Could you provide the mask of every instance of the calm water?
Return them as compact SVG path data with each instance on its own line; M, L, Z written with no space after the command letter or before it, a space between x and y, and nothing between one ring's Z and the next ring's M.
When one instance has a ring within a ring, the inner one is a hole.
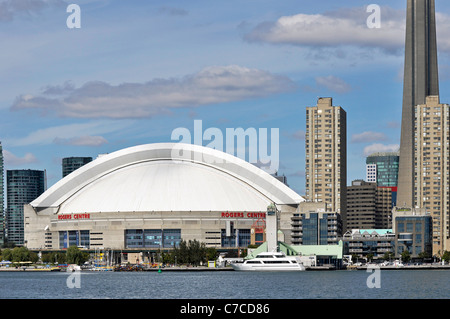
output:
M288 273L209 272L81 272L79 279L79 287L69 288L66 282L71 273L35 272L0 272L0 298L43 299L54 298L65 299L98 298L129 299L133 298L170 299L182 298L191 299L206 299L210 298L223 299L317 299L324 298L331 299L348 298L391 299L427 298L436 299L450 297L450 270L435 270L431 271L421 270L380 271L379 281L381 288L368 288L367 279L371 274L364 271L328 271ZM77 282L73 280L72 285Z

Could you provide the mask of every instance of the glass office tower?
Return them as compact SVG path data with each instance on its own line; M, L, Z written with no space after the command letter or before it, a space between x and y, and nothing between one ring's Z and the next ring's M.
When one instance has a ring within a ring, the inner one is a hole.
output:
M88 163L92 161L92 157L66 157L68 158L63 158L62 163L62 177L66 176L77 169Z
M330 245L337 244L342 234L342 224L341 215L335 212L326 211L326 203L310 202L304 202L300 204L300 211L293 214L291 221L291 243L294 245Z
M367 157L366 162L367 181L376 183L378 188L390 188L391 190L392 207L396 205L397 201L397 186L398 182L399 160L399 152L379 152L370 155Z
M46 179L46 172L38 170L7 170L7 199L6 220L6 235L8 243L13 243L19 246L24 244L24 205L30 203L45 191Z
M397 187L398 178L399 158L399 154L396 152L392 152L380 153L382 152L369 155L366 160L367 170L367 176L375 176L376 180L366 180L369 182L376 182L378 187Z

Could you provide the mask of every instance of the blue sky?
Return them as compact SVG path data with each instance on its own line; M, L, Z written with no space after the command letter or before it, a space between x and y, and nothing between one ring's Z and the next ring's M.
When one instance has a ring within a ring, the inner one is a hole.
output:
M347 112L348 184L354 179L365 178L365 156L371 152L395 150L399 144L402 95L403 54L406 0L365 2L359 1L240 0L218 1L70 0L0 0L0 37L2 41L0 56L0 137L4 150L5 169L47 169L49 187L61 178L61 158L73 156L95 156L140 144L171 141L171 132L181 126L193 131L194 120L202 120L203 128L216 127L225 132L226 128L279 128L279 174L287 175L289 185L300 194L304 194L304 154L305 108L316 104L318 97L333 97L334 105L342 106ZM436 0L437 11L441 101L449 104L450 4L443 0ZM71 3L79 4L81 11L81 29L68 29L66 8ZM366 22L371 13L365 11L369 4L380 5L381 28L369 29Z

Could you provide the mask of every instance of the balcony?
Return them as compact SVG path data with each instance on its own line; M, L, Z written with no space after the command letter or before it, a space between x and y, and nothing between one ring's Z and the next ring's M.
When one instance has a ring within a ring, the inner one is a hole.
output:
M391 243L379 242L378 244L377 242L377 247L392 247L392 244Z

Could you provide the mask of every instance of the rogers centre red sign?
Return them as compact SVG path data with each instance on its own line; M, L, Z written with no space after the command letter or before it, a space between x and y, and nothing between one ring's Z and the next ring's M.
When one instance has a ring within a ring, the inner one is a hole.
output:
M266 218L266 213L258 212L222 212L221 215L222 218Z
M76 219L74 220L81 219L90 219L90 214L88 213L77 213L73 214L73 213L71 214L62 214L58 215L58 220L67 220Z

